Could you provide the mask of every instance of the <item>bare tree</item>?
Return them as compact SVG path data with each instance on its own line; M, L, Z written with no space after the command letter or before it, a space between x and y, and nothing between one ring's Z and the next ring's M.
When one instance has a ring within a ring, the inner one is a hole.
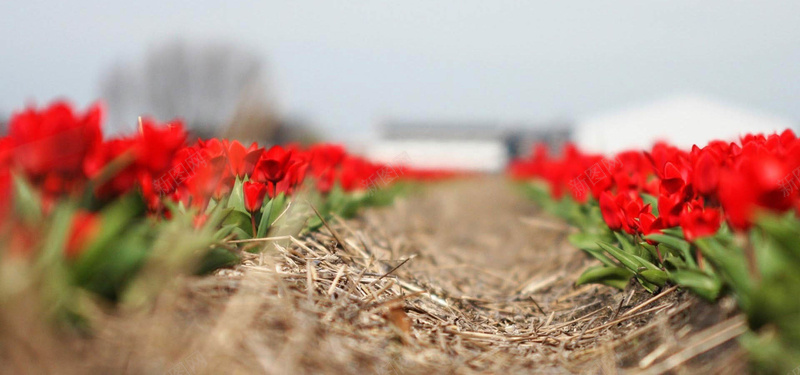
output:
M262 61L257 55L247 50L228 43L190 43L183 41L174 41L151 48L140 64L115 64L101 80L101 94L107 103L110 121L114 130L121 130L125 124L134 124L137 115L151 115L163 120L181 117L193 131L202 136L218 135L226 129L237 129L233 134L228 130L228 135L242 135L246 138L260 139L269 138L275 129ZM233 124L234 119L252 119L257 118L257 124ZM258 111L259 116L243 116L241 112L245 109Z

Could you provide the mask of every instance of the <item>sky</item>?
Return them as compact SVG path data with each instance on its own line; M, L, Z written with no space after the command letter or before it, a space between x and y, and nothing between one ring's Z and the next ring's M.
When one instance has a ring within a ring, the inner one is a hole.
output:
M800 121L800 3L796 1L564 1L456 0L348 1L320 0L269 1L153 0L123 1L69 1L7 0L0 3L0 113L8 113L32 102L42 104L64 96L83 106L98 98L100 75L117 61L136 61L153 44L174 39L230 41L254 50L266 61L271 77L270 87L280 113L309 121L337 141L362 142L375 137L375 125L386 119L513 122L535 124L576 119L680 93L701 94L790 119Z

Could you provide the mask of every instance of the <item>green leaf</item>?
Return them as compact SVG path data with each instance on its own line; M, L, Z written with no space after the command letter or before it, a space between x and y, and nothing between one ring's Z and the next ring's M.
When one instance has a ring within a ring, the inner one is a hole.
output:
M668 276L666 272L659 270L648 269L640 272L639 274L643 278L649 282L659 286L659 287L663 287L668 279Z
M646 239L656 241L667 245L679 250L683 253L688 253L691 246L689 242L671 235L661 234L652 234L645 236Z
M229 224L221 226L217 231L216 231L212 237L212 241L215 242L221 241L226 237L232 233L234 228L238 228L238 225L234 224Z
M234 225L243 232L247 234L247 238L252 238L252 225L250 215L237 210L231 210L222 222L222 226Z
M212 272L220 268L232 266L238 263L239 257L232 252L226 249L218 247L214 247L206 253L198 265L195 274L202 275Z
M40 261L51 266L63 259L66 242L69 231L71 227L75 212L75 207L71 204L58 204L49 216L47 221L47 225L41 227L46 228L40 256Z
M592 283L597 283L610 286L619 289L624 289L633 275L633 273L626 269L619 267L596 266L588 269L579 277L575 284L577 286Z
M658 252L655 247L655 246L651 245L645 241L640 241L639 246L645 249L650 256L650 258L654 260L658 260L659 259ZM662 258L663 256L665 254L662 254Z
M793 217L768 215L762 215L757 222L758 227L762 228L764 232L778 244L778 248L786 255L792 257L796 261L800 261L800 246L798 246L798 233L800 233L800 226L798 220Z
M669 267L672 269L683 269L688 267L687 263L686 262L681 259L683 258L670 254L666 254L665 258L664 259L664 265Z
M644 267L651 270L660 270L658 267L649 261L641 257L635 255L631 255L631 257L641 264Z
M41 199L40 201L39 193L21 176L13 175L13 184L14 190L13 201L18 216L33 224L43 221Z
M681 227L672 227L674 228L668 228L662 229L662 233L681 239L685 238L684 237L683 231Z
M125 232L134 226L137 218L144 212L143 201L135 194L129 194L116 200L100 212L100 230L93 242L83 251L73 265L73 272L78 282L85 281L92 276L92 270L96 268L98 263L103 262L106 257L113 256L112 253L118 242Z
M635 245L628 239L626 235L619 232L614 232L614 235L620 244L623 250L629 254L637 254L638 252Z
M103 248L102 256L97 258L95 262L91 263L79 280L79 285L85 288L113 301L117 300L128 284L144 263L150 248L150 240L146 233L149 228L147 224L139 224L125 231L123 235L115 238L114 246L107 246Z
M244 204L243 186L243 182L237 177L233 189L232 189L227 202L226 207L231 207L240 212L246 213L247 211Z
M258 224L257 233L256 237L261 238L265 237L272 223L273 218L272 215L272 208L275 201L273 198L266 203L262 209L262 214L261 219Z
M687 263L695 265L694 259L691 253L691 244L683 239L675 237L671 235L661 234L653 234L645 236L646 240L647 239L659 242L659 243L667 246L677 250Z
M272 205L270 209L270 219L269 226L274 225L276 221L284 211L286 207L286 200L287 198L285 194L281 193L272 200Z
M749 306L751 293L754 281L750 274L746 258L742 249L732 245L725 246L719 243L716 238L699 238L695 243L701 251L706 260L716 265L718 272L739 297L740 303L745 311Z
M688 289L699 296L710 301L716 300L722 289L722 282L718 279L710 276L698 270L679 270L670 272L669 277L675 284Z
M587 252L592 256L600 261L607 266L612 267L618 267L618 264L617 264L603 253L601 248L598 244L600 241L598 236L593 235L586 233L574 233L568 236L568 239L572 245Z
M658 206L658 202L657 197L644 193L640 193L640 195L642 199L645 204L650 204L652 209L652 214L657 217L659 216Z
M641 276L640 275L636 275L635 280L646 289L649 293L653 294L659 289L658 285L652 283L648 281Z
M234 234L236 239L247 239L251 238L249 231L245 231L238 226L233 226L232 231L231 229L231 234Z
M637 260L631 255L612 245L602 242L598 242L599 246L606 251L613 257L634 273L637 272L638 268L645 266Z
M589 233L580 232L568 235L568 241L574 246L580 249L587 250L589 249L594 250L599 250L603 249L597 243L602 240L597 236Z

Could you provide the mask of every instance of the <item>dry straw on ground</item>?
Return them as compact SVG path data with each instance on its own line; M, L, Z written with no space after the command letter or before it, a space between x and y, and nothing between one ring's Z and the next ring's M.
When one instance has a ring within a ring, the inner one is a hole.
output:
M83 338L66 335L54 337L29 319L17 323L18 314L5 312L2 323L3 366L7 369L65 373L189 374L308 373L334 374L477 373L741 373L747 371L744 355L734 339L745 327L729 299L710 305L672 287L652 296L632 284L624 293L604 286L572 286L582 270L596 263L566 242L567 227L541 213L498 179L479 179L438 185L400 200L391 207L369 210L356 220L333 220L319 232L298 238L282 238L254 243L266 250L258 255L249 255L242 265L208 277L178 280L150 309L104 313L95 337Z

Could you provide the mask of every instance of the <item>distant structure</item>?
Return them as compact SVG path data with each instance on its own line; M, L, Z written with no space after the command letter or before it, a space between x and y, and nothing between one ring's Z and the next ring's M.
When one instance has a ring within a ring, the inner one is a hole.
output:
M194 132L205 137L221 135L224 131L239 136L256 138L262 135L254 128L263 128L263 134L273 132L276 122L269 93L267 72L260 56L249 49L231 43L192 41L176 39L154 45L141 59L114 64L100 79L100 94L107 106L110 131L133 131L138 116L149 115L163 121L179 118ZM235 124L233 120L248 122L244 124Z
M370 145L367 151L368 156L374 160L389 163L401 157L415 168L489 172L501 171L511 158L529 154L534 143L546 141L556 152L570 138L570 131L567 124L555 123L537 127L497 123L427 122L415 122L391 121L380 126L380 140Z
M774 116L729 105L705 97L694 95L683 95L602 115L587 118L577 121L574 134L576 143L584 150L609 154L625 150L649 148L656 141L663 140L685 149L689 149L695 144L702 147L709 141L715 139L734 141L741 135L748 133L770 133L795 127L792 122Z
M0 113L0 135L6 135L8 131L8 127L10 119L10 117L2 113Z

